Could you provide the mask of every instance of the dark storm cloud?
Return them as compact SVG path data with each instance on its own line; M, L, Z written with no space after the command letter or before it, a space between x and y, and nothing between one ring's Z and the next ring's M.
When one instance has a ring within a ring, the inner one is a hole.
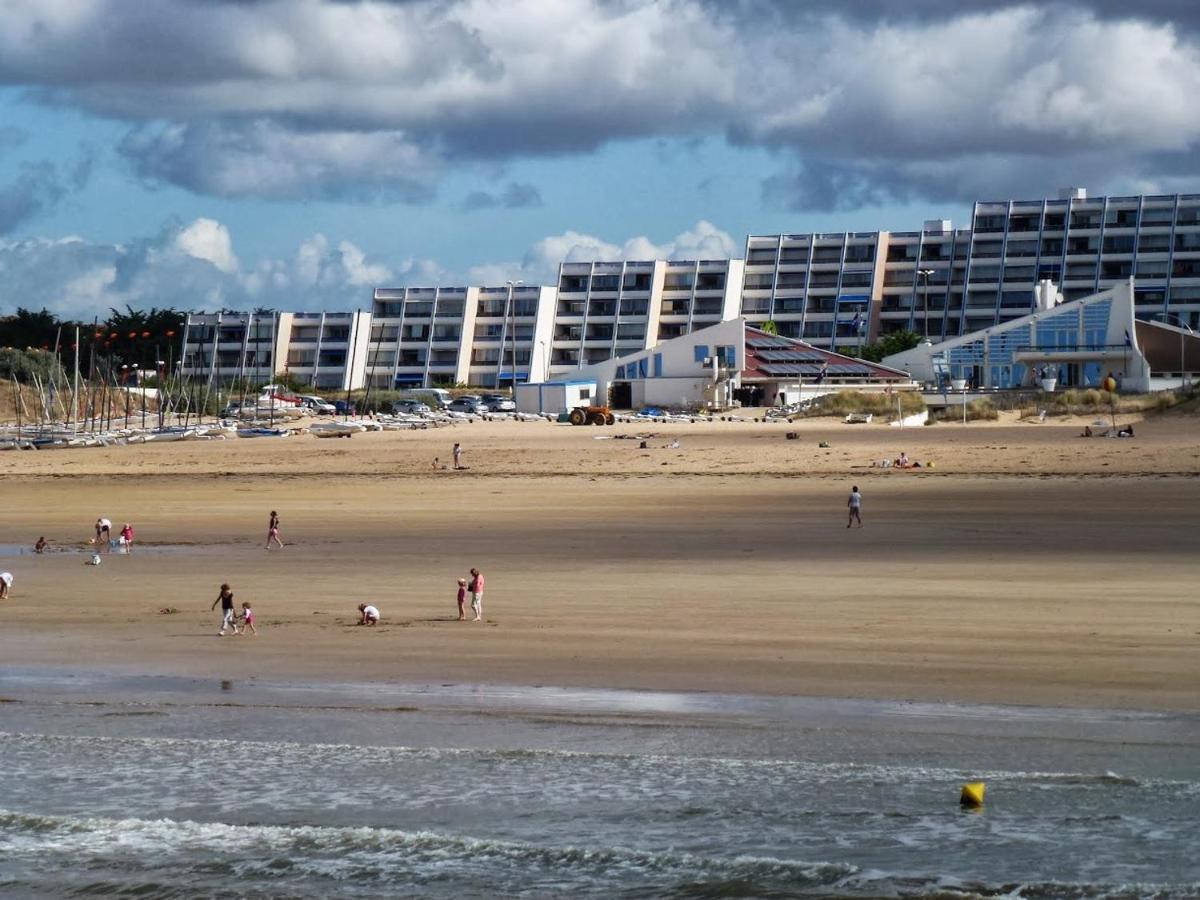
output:
M752 0L560 0L363 2L162 0L153 4L8 0L0 26L0 83L23 86L32 97L130 123L120 152L140 178L224 197L429 201L448 169L477 173L495 161L586 154L611 142L653 139L675 143L721 135L735 144L772 149L780 161L764 190L788 206L806 208L871 204L890 198L962 199L979 185L1025 184L1075 170L1098 180L1097 189L1134 177L1151 188L1158 178L1184 178L1161 162L1173 154L1194 157L1200 138L1199 4L1078 0L1043 3L846 0L837 4ZM464 201L468 208L527 205L536 200L481 192Z
M460 207L465 211L473 211L496 208L516 209L538 207L542 205L542 196L534 185L511 182L500 192L474 191L467 195Z
M69 192L71 185L79 183L77 179L63 178L57 168L51 163L24 164L15 180L8 184L0 184L0 235L9 233L29 220L55 206Z

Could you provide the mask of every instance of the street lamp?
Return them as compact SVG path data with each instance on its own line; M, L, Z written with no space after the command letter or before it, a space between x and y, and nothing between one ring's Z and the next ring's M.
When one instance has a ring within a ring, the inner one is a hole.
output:
M928 288L929 278L935 271L927 267L918 270L918 274L923 278L923 321L924 337L927 342L929 337L928 318Z
M523 281L517 280L507 280L506 284L508 288L508 310L510 322L511 360L512 369L511 373L513 397L515 401L515 390L517 382L516 343L514 287L518 285L523 285ZM501 347L501 355L503 352L503 347ZM500 367L502 370L502 358Z
M1195 334L1192 328L1183 321L1179 316L1169 313L1164 312L1157 314L1165 319L1174 319L1184 330L1179 331L1180 337L1180 367L1181 389L1186 389L1187 383L1185 372L1185 331L1189 334Z

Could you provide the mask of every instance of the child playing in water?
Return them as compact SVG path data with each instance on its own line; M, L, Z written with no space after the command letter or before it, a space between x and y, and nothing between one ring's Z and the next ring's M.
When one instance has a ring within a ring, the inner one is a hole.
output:
M132 547L134 536L134 530L130 523L124 523L119 536L123 539L123 542L127 549L131 549Z
M458 621L465 621L465 603L467 591L467 581L464 577L457 580L458 585L457 596Z
M47 542L44 536L40 536L37 541L34 548L36 553L41 554L43 553L47 545Z
M247 628L250 630L251 634L256 635L255 618L250 602L247 601L242 603L242 613L240 617L242 621L240 628L239 633L244 634Z

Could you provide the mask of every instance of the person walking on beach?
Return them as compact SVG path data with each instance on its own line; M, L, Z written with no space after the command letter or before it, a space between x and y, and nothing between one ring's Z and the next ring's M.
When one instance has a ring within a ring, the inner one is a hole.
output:
M123 527L121 530L120 535L127 549L132 549L132 546L134 538L134 530L130 523L124 523Z
M234 600L234 596L229 584L225 583L221 585L219 595L209 609L215 609L218 602L222 607L222 623L217 636L224 636L227 628L236 634Z
M847 504L849 513L847 528L850 528L854 522L857 522L858 527L862 527L861 512L862 496L856 484L850 493Z
M0 600L8 599L10 589L13 583L13 575L9 572L0 572Z
M477 568L473 568L469 571L472 577L468 587L471 594L471 606L474 613L474 617L473 621L478 622L482 620L482 603L485 580L484 577Z
M268 537L265 549L269 550L273 541L276 543L279 549L283 549L283 544L279 536L279 517L276 511L272 510L270 514Z
M465 601L467 590L467 580L464 578L459 578L458 581L457 599L458 621L465 621Z
M253 635L257 635L257 631L255 625L255 617L250 602L246 601L242 603L242 612L240 617L242 621L239 632L244 634L247 627Z
M453 468L456 470L462 469L461 460L461 444L456 442L453 446Z

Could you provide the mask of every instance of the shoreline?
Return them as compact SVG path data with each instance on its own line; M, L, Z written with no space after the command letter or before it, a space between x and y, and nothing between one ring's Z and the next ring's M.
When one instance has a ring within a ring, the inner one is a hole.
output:
M445 449L446 434L383 432L352 442L165 444L96 475L71 471L66 455L7 454L0 467L8 515L0 523L1 567L15 574L12 596L0 606L0 653L10 665L74 662L89 668L132 666L151 672L307 681L446 682L963 702L1090 708L1193 711L1200 702L1200 602L1195 593L1194 561L1200 551L1197 428L1183 419L1156 422L1159 437L1088 443L1034 425L913 435L849 429L833 448L817 448L818 428L799 443L768 427L689 429L681 449L639 449L637 440L595 440L599 430L501 423L466 430L465 473L417 468ZM208 609L222 581L253 603L261 635L214 640L219 616ZM143 552L104 554L103 566L85 566L91 527L98 515L133 523ZM483 626L453 621L455 581L475 565L488 577ZM933 446L940 462L931 472L855 469L856 460L903 448L919 459ZM845 529L846 491L861 482L866 528ZM280 510L285 550L263 551L267 511ZM375 603L385 619L378 630L352 627L357 603ZM41 534L56 551L40 556L19 552ZM971 460L987 458L1002 474L971 473ZM1067 459L1079 470L1056 476Z

